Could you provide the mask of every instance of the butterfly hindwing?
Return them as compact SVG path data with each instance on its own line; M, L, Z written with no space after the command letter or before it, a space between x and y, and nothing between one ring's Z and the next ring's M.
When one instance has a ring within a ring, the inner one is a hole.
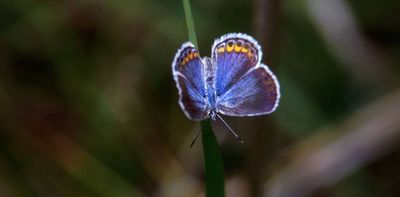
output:
M173 61L172 65L172 69L175 82L177 87L179 91L179 103L186 116L190 119L195 120L202 120L206 118L208 114L206 95L205 91L204 72L204 65L200 57L199 53L192 43L187 42L183 44L177 52Z
M274 74L265 65L261 65L252 69L246 74L227 91L223 96L219 98L217 108L219 112L225 115L234 116L254 116L259 115L268 114L274 111L278 105L280 94L279 85Z

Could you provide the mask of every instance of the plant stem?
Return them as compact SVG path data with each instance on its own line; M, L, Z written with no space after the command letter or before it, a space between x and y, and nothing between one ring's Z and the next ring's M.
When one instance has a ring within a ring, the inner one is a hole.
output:
M204 155L206 177L205 175L206 185L206 197L224 197L224 176L223 165L221 157L219 150L218 143L214 134L212 130L211 123L211 119L207 119L201 122L202 136L203 149Z
M198 45L196 35L194 24L194 20L193 19L189 0L183 0L183 3L186 20L186 24L187 26L189 39L196 47L198 50Z

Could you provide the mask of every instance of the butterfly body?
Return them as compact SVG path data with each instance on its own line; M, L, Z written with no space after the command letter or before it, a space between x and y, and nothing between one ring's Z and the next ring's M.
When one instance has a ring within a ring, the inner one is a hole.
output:
M275 76L266 65L262 64L260 60L262 55L261 48L253 38L247 35L238 33L239 34L227 34L215 40L212 49L211 58L207 57L201 58L196 48L189 42L183 44L176 54L172 64L172 71L179 93L179 103L186 116L190 119L195 120L202 120L211 117L213 120L218 114L222 114L232 116L252 116L268 114L274 111L278 105L280 95L279 84Z
M203 59L203 63L205 66L205 82L207 95L208 105L208 111L216 111L216 101L215 82L215 68L211 58L206 57L204 58Z

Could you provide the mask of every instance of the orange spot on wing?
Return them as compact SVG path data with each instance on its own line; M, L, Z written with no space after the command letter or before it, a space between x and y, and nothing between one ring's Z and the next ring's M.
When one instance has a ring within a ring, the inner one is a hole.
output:
M217 49L218 54L219 53L223 53L225 50L225 48L223 47L221 47Z
M188 56L187 55L184 59L185 64L189 62L189 60L190 60Z
M253 55L249 50L247 53L247 55L250 59Z
M242 47L237 45L238 44L234 45L234 48L235 52L240 52Z
M234 47L235 46L228 46L226 47L227 51L228 52L232 52L232 51Z

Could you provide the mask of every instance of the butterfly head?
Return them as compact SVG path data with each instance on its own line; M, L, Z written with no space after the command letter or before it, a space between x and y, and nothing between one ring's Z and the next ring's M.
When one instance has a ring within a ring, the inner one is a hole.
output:
M216 110L212 110L210 111L208 116L213 120L215 121L217 116L217 111Z

